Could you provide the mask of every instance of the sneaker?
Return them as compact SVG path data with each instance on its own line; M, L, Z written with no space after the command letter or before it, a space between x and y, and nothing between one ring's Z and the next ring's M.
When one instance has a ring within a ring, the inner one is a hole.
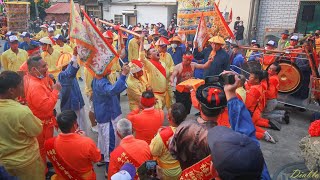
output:
M270 142L274 144L276 143L276 140L272 137L268 131L265 131L264 136L264 140L268 142Z
M200 116L200 112L196 113L195 112L194 116Z
M284 120L286 124L289 124L290 120L290 118L288 114L285 114L285 116L283 120Z
M93 132L98 133L98 129L97 125L92 127L91 128L91 129Z
M99 167L104 166L106 163L103 161L99 161L99 163L98 161L96 165Z
M277 122L273 120L269 120L270 128L271 129L277 130L280 131L281 127L281 125Z

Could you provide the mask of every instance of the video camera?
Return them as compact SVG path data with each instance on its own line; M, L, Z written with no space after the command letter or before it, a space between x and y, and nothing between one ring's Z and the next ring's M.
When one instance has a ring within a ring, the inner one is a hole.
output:
M209 76L205 78L205 83L208 84L218 84L222 86L229 84L234 84L235 82L235 75L233 74L221 74L219 75L213 76Z

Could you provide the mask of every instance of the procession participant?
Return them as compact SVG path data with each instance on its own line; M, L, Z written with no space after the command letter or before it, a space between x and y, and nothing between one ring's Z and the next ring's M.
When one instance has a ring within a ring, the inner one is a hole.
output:
M71 110L66 110L61 112L57 118L57 122L61 133L56 137L46 140L45 144L45 148L47 156L50 161L53 165L56 174L51 177L52 180L70 179L69 176L71 176L75 179L91 180L96 179L96 175L93 169L93 164L99 161L101 157L100 154L100 150L96 147L95 143L91 138L87 137L79 132L77 134L77 116L75 112Z
M277 99L278 95L279 83L280 83L279 79L278 74L281 70L281 66L277 63L273 63L268 69L268 87L265 94L266 96L266 106L264 109L263 113L263 117L269 119L275 119L279 122L282 123L283 120L287 125L289 122L289 117L285 110L275 110L277 106L278 102Z
M66 22L62 24L61 35L65 38L63 39L67 39L68 41L69 37L69 33L68 30L69 30L67 26L67 23Z
M33 49L34 46L37 47L41 46L40 45L39 43L35 41L30 39L31 36L30 33L26 32L24 32L19 36L22 37L24 42L20 43L19 48L27 51L31 49Z
M224 39L222 37L218 36L215 36L208 40L211 43L212 49L208 59L212 59L213 57L213 62L209 68L204 71L204 77L216 75L218 75L225 70L229 70L229 56L226 52L226 51L222 49L222 47L225 43Z
M144 91L146 91L146 83L144 78L143 65L140 60L132 60L129 64L131 74L128 77L126 82L127 84L127 92L129 104L130 111L132 111L138 109L139 109L140 104L141 96Z
M151 86L148 88L151 88L157 100L155 107L157 109L163 109L165 105L165 99L167 87L167 79L166 79L168 71L165 69L166 65L162 62L160 60L160 54L157 49L152 48L147 51L147 57L146 59L144 49L143 47L144 35L143 35L140 40L140 59L144 64L144 68L146 72L148 86Z
M274 62L275 62L277 56L276 54L269 51L270 50L274 50L276 49L276 45L274 41L273 40L269 40L266 44L265 48L266 52L266 54L264 54L263 58L260 58L260 62L262 65L262 69L265 70L266 70L268 66L272 64Z
M172 86L176 77L177 79L177 83L175 84L178 84L189 79L193 78L195 69L204 69L208 68L211 64L213 59L208 60L205 64L199 64L192 62L193 57L190 51L186 52L183 56L183 61L174 67L174 71L170 78L170 82ZM185 106L187 114L189 114L191 109L192 102L191 101L190 91L187 89L183 92L176 91L174 92L175 94L176 102L181 103Z
M78 118L77 117L78 126L79 124L79 129L86 132L87 134L87 122L86 122L84 106L84 102L80 88L78 82L76 78L76 74L80 67L79 66L77 62L77 48L74 48L73 53L71 60L63 58L60 58L57 64L58 68L62 68L62 71L59 73L58 78L59 82L60 82L62 87L60 95L60 99L61 101L60 106L61 112L62 112L66 110L71 110L75 111L76 114Z
M259 70L255 70L250 73L249 80L248 79L249 88L245 89L247 90L246 96L246 100L245 104L247 108L252 115L252 118L254 125L269 128L276 130L280 130L281 128L280 124L275 121L266 119L261 117L261 115L264 109L260 109L265 107L265 98L264 89L261 83L261 82L263 78L262 72Z
M318 54L319 57L320 55L320 30L316 30L315 35L315 39L316 51Z
M42 123L38 118L34 116L28 107L20 104L14 100L23 93L23 85L22 78L17 73L10 71L3 71L0 75L0 112L1 116L0 131L0 139L1 143L0 150L0 157L1 165L12 175L17 177L21 180L27 180L32 179L37 180L41 180L45 179L45 166L40 156L38 143L36 137L42 132Z
M10 49L9 37L13 35L15 35L15 33L11 31L8 31L5 35L5 40L6 40L3 46L3 52L8 51L6 50Z
M155 46L156 43L159 39L161 35L159 33L156 27L154 31L155 32L150 33L150 36L149 34L148 39L150 39L151 41L150 45L151 43L151 48L155 48L156 44Z
M158 48L158 50L160 54L160 62L163 62L166 66L166 71L168 71L167 76L167 87L165 99L165 103L167 110L170 109L172 104L174 100L172 88L170 84L169 85L170 79L170 77L173 72L174 67L174 63L172 58L170 54L167 51L167 47L170 43L166 38L162 37L161 36L155 44Z
M135 178L136 174L136 168L133 164L129 163L125 163L120 169L118 172L111 176L111 180L131 180Z
M121 119L117 124L116 128L117 134L121 140L119 146L118 146L111 152L110 157L110 162L108 172L108 179L110 180L113 175L116 174L125 163L132 163L136 169L137 168L140 167L144 162L151 159L151 155L149 146L148 145L145 141L137 139L133 136L133 132L132 125L130 121L126 119Z
M118 97L120 93L126 89L126 77L130 71L129 65L124 65L122 68L122 72L120 76L115 84L111 84L109 80L105 77L100 79L94 78L92 82L93 98L93 104L95 117L98 124L98 146L104 156L104 160L106 163L106 171L108 170L109 162L109 158L110 152L112 152L119 139L116 137L115 130L116 125L121 116L121 110L120 101Z
M261 177L264 165L264 160L262 152L258 144L252 139L246 135L233 131L232 129L220 126L216 126L208 131L208 140L211 152L212 161L216 169L220 179L224 180L233 179L246 179L255 180L262 179Z
M170 180L175 180L179 179L181 172L181 168L178 160L174 159L170 153L169 150L169 146L170 138L172 138L176 129L186 118L187 114L186 109L182 103L176 103L171 106L171 108L168 112L168 116L169 126L160 130L157 134L152 140L150 145L151 155L155 158L156 158L159 168L160 166L159 174L158 174L161 178L159 179Z
M233 46L232 52L233 50L233 55L231 57L230 61L230 65L234 65L233 66L229 68L231 69L239 74L241 74L241 70L238 68L242 68L242 66L245 62L245 60L238 45L235 44L231 46ZM234 67L235 66L237 67Z
M171 46L167 51L171 56L173 60L175 65L176 65L182 62L182 57L186 50L186 48L182 43L182 41L180 37L179 36L175 36L171 38L170 37L169 41L171 45Z
M224 93L222 87L214 84L205 84L200 86L197 90L196 96L200 104L200 116L195 120L185 121L180 124L177 128L173 137L170 144L170 151L173 156L178 160L183 171L181 176L183 177L187 174L191 173L198 174L196 171L200 172L200 176L204 177L213 178L217 177L214 168L210 171L202 172L202 168L200 169L201 164L210 163L211 160L210 155L210 151L206 137L208 129L209 129L217 125L217 120L218 116L222 113L227 103L225 94ZM202 177L197 177L200 179Z
M48 36L52 42L53 44L54 46L55 44L55 42L53 38L54 38L54 29L51 27L49 27L48 30Z
M54 36L53 39L54 40L56 45L53 46L53 48L62 54L65 53L70 53L70 55L73 51L73 50L68 44L64 43L64 39L62 35L60 34L58 34Z
M141 108L136 109L130 112L127 116L127 117L131 122L132 123L136 138L139 139L146 141L149 144L161 126L164 120L164 114L163 110L154 108L156 100L154 95L152 91L144 91L142 94L140 104L141 104Z
M96 133L98 133L98 128L94 113L93 103L92 101L93 97L92 86L93 77L92 75L86 67L84 67L85 88L84 90L89 102L89 109L88 116L90 120L91 124L91 130Z
M245 55L247 59L249 58L253 51L254 50L249 49L246 51L246 55ZM256 44L257 46L257 41L255 39L251 40L250 48L251 47L253 47L253 49Z
M58 99L58 94L61 89L61 85L59 83L53 84L51 80L48 76L48 70L47 63L40 57L31 57L27 63L29 72L24 77L24 92L26 99L27 103L33 114L41 120L43 124L43 130L41 134L37 137L41 156L44 162L46 161L46 154L44 148L44 141L52 137L53 137L53 129L56 122L54 113L54 109Z
M295 58L294 62L298 67L300 71L302 76L301 85L299 90L290 95L301 100L309 98L308 97L309 93L309 89L310 77L312 73L312 72L309 61L306 56L307 55L298 55L297 58ZM311 43L307 41L306 40L303 44L303 45L307 50L308 52L306 53L312 53L313 50L312 47Z
M291 36L289 43L289 46L286 48L284 49L293 49L297 48L298 42L299 44L299 40L298 36L294 35L295 36Z
M53 75L55 79L57 79L59 72L60 74L61 69L59 69L56 65L57 62L61 54L59 51L53 48L53 44L50 38L48 37L44 37L39 40L41 44L43 53L42 51L41 55L42 59L47 63L48 69L48 73Z
M55 32L54 33L55 35L60 34L61 34L61 25L62 24L58 23L57 22Z
M284 31L281 35L281 37L278 42L278 47L277 49L281 51L282 50L286 48L290 45L288 37L289 37L289 32L288 30L284 30Z
M108 80L113 84L116 82L119 75L118 75L121 69L120 63L121 62L117 61L113 63L111 68L111 72L108 76ZM114 50L116 49L115 46L111 45L113 44L113 39L114 35L113 35L112 31L109 30L105 32L104 31L103 35L106 39L109 44L114 48Z
M210 54L212 51L212 47L210 43L209 42L208 40L205 44L204 48L200 53L198 50L198 44L196 41L194 46L197 48L194 48L193 54L195 59L198 60L202 60L203 58L204 62L207 62Z
M130 39L128 45L128 58L129 62L134 59L138 59L139 57L139 42L140 44L139 38L141 37L137 36L134 36L134 38ZM136 27L132 30L135 32L139 34L143 33L142 32L142 28ZM144 41L141 43L144 44Z
M13 35L14 36L10 36L9 39L10 48L1 55L1 60L2 68L5 70L15 71L15 72L19 70L20 66L28 59L28 54L25 50L21 49L18 48L19 44L18 39L17 37Z
M250 54L248 58L248 62L260 62L261 56L262 58L262 53L261 53L257 50L252 50L252 53ZM254 43L253 48L260 48L260 45L259 44L255 44Z
M40 40L40 39L48 36L48 25L46 24L44 24L40 26L41 30L41 31L37 33L35 37L32 39L36 40Z

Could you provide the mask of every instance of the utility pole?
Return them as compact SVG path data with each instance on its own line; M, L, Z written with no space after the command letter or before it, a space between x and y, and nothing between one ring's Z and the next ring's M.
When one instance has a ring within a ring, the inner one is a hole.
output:
M38 16L39 18L38 5L39 0L34 0L35 6L36 19Z

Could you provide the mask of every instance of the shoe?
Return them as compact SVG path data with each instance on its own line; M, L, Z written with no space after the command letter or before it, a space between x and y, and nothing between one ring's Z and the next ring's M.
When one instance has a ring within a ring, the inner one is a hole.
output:
M79 76L79 81L83 81L84 80L80 77Z
M283 120L284 120L286 124L289 124L290 120L290 118L288 114L285 114L285 116Z
M98 129L97 125L92 127L91 128L91 129L93 132L98 133Z
M96 165L99 167L104 166L106 163L103 161L99 161Z
M271 120L269 120L270 128L271 129L277 130L280 131L281 127L281 126L278 122Z
M270 142L274 144L276 143L276 140L272 137L268 131L265 131L264 136L264 140L268 142Z
M193 115L197 116L200 116L200 112L199 112Z

